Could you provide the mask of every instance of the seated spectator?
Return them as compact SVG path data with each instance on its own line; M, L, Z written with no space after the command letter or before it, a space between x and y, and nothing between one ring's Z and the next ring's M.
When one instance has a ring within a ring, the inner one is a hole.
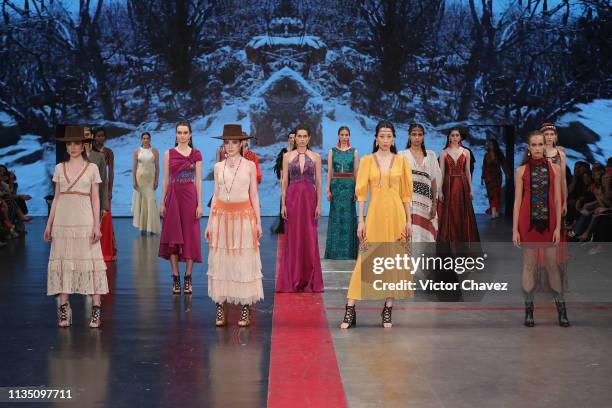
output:
M25 223L32 219L24 213L24 209L27 213L27 206L24 201L30 200L32 196L26 195L21 195L17 194L17 180L15 175L9 171L6 166L0 164L0 242L7 242L4 240L18 237L25 232Z
M581 161L577 161L574 166L574 173L571 181L568 186L567 207L566 222L571 229L578 218L578 212L576 208L577 201L583 196L586 190L584 183L583 175L586 171L590 171L590 166L587 162Z
M600 178L600 189L594 192L596 198L597 204L593 211L593 215L589 225L585 232L577 238L581 241L586 241L591 240L594 242L612 242L612 157L608 159L606 167L593 165L595 176ZM595 254L601 250L601 246L596 246L590 251Z

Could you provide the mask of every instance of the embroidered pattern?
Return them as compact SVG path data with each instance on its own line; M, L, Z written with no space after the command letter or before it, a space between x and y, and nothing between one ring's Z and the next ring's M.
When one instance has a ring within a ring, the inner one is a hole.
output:
M530 175L530 189L531 193L530 202L530 230L534 228L541 233L549 228L549 219L550 215L549 200L549 170L547 161L545 160L530 160L528 168Z

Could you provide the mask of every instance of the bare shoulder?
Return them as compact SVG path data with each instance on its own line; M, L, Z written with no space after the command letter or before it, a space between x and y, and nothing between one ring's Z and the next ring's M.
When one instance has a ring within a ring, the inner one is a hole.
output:
M320 154L317 153L312 151L308 151L308 153L311 157L313 160L321 162L321 158Z
M523 165L521 165L517 168L516 173L517 178L522 177L524 173L526 165L525 167L524 163Z

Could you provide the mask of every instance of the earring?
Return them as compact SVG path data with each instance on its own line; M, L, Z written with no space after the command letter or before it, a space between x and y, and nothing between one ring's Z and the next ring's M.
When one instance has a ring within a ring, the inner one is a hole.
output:
M531 153L529 149L527 152L527 156L530 157L531 157Z

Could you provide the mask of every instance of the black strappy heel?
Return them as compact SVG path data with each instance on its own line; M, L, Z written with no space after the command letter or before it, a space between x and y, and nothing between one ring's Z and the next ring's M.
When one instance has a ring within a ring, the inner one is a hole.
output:
M71 308L69 303L64 303L66 304L59 305L57 310L58 320L58 326L61 327L70 327L72 322L72 313ZM67 324L63 324L63 322L67 322Z
M173 278L172 293L175 294L179 294L181 293L180 276L176 275L173 275L172 278Z
M183 293L186 294L192 294L192 276L190 275L185 275L184 280L184 286Z
M387 306L385 302L384 308L381 313L382 321L382 326L386 328L388 328L383 325L387 324L391 324L392 326L392 306ZM388 327L389 328L393 326Z
M92 307L91 314L91 318L89 326L91 328L99 328L101 325L101 306L99 305L93 305Z
M251 321L251 317L252 311L249 305L243 305L241 310L239 322L238 320L238 326L242 327L246 327L250 325Z
M226 326L227 324L227 303L224 302L223 304L219 303L215 303L216 309L216 326L219 327Z
M349 325L346 329L352 328L356 327L356 316L355 305L351 306L347 304L345 307L345 312L342 323L345 323Z

